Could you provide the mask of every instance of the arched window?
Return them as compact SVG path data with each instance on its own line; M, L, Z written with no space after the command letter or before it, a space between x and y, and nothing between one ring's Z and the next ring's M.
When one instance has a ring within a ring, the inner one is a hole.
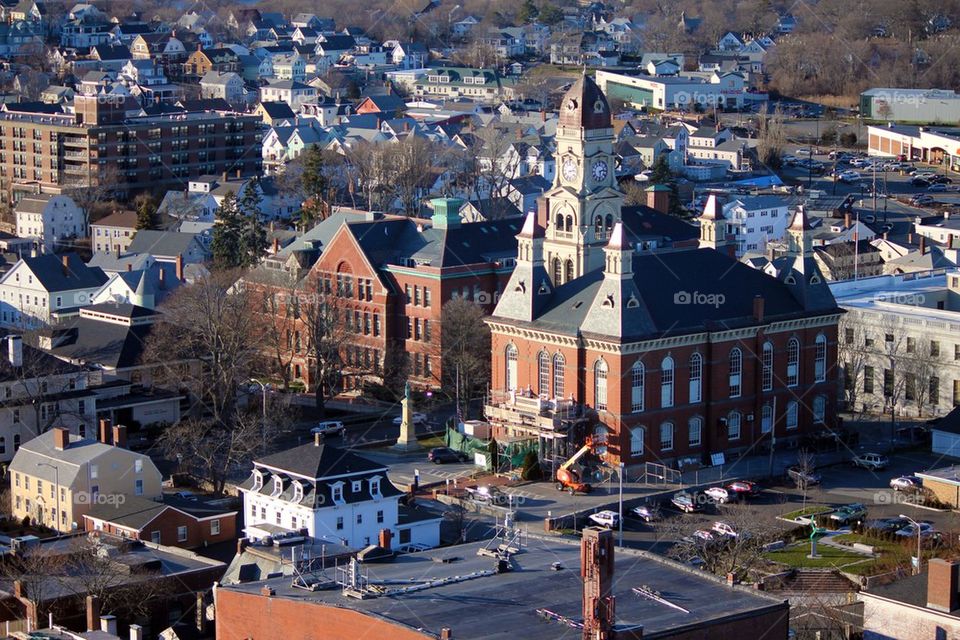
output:
M666 422L660 425L660 451L669 451L673 449L674 439L674 425L670 422Z
M787 352L787 386L792 387L797 385L799 380L799 362L800 344L798 339L794 337L789 340Z
M814 365L815 377L815 382L824 382L826 374L826 362L827 346L825 334L819 333L815 340L815 361Z
M538 390L541 395L548 395L550 388L550 360L549 356L545 351L541 351L538 355Z
M602 216L598 215L595 218L594 224L595 230L594 228L596 238L599 240L605 237L603 224L603 220Z
M796 429L798 425L798 411L799 409L797 401L791 401L787 404L785 417L786 429Z
M564 376L565 358L559 351L553 358L553 397L558 399L563 397L564 393Z
M605 224L604 222L606 233L609 234L612 229L613 225L613 217L611 214L607 214L605 218Z
M728 432L728 440L738 440L740 437L741 415L738 411L733 411L728 414L727 422Z
M554 258L552 266L553 278L555 286L559 286L562 282L562 261L558 258Z
M764 404L761 411L761 432L765 434L771 432L773 425L773 407L769 404Z
M730 351L729 360L729 394L731 398L735 398L741 395L742 386L741 382L742 378L742 353L740 349L735 347Z
M596 361L594 368L595 382L595 408L598 410L605 410L607 407L607 381L608 365L601 359Z
M572 260L567 260L565 264L565 276L564 283L569 282L574 279L574 268Z
M573 217L569 215L567 215L565 221L566 219L565 226L565 231L570 232L574 231L573 230Z
M812 412L815 423L820 424L824 423L826 408L826 396L820 395L814 398L812 406Z
M701 445L702 433L702 418L695 416L688 421L688 436L689 446L693 447Z
M694 403L700 402L702 398L702 384L703 362L702 357L699 353L695 353L690 357L689 364L689 402Z
M515 345L510 344L506 347L505 354L505 388L509 391L514 391L517 387L517 369L518 351Z
M644 452L645 428L641 426L630 429L630 448L631 456L634 457L642 456Z
M631 370L631 411L635 413L644 411L644 393L645 387L644 382L645 372L643 362L637 361L633 366Z
M762 391L770 391L773 387L773 367L774 349L772 343L766 341L762 347L762 370L761 374L762 380Z
M555 229L558 231L564 231L564 219L562 215L558 213L555 219Z
M668 356L662 360L661 367L661 407L665 408L673 406L674 400L674 363L672 357Z

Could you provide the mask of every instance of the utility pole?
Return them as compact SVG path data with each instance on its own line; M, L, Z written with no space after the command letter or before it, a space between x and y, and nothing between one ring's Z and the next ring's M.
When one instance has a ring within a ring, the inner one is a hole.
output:
M619 540L618 544L621 548L623 544L623 477L625 465L622 461L619 464L619 471L618 475L619 481L619 507L618 511L619 515L618 519L619 533Z

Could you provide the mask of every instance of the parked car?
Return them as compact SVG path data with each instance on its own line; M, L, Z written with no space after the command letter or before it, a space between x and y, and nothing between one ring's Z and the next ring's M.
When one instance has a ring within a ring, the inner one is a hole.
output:
M671 499L671 503L682 512L689 513L702 510L702 503L697 495L682 491L674 494Z
M720 487L710 487L704 491L704 494L716 502L722 504L729 502L732 498L731 493L726 488Z
M813 470L804 470L795 464L787 469L787 477L797 483L804 482L807 486L816 485L821 482L821 476Z
M716 540L716 536L712 531L708 530L696 530L692 535L693 538L702 542L712 543Z
M911 204L915 206L924 206L933 204L935 201L933 197L924 193L919 195L915 196L911 199Z
M730 492L739 497L753 497L759 494L761 490L758 484L750 481L734 481L726 486L726 489Z
M895 535L899 537L914 537L918 535L916 526L912 523L908 522L906 526L895 532ZM938 534L931 522L922 521L918 523L920 527L920 534L921 538Z
M897 518L891 518L868 520L863 523L863 530L870 533L879 534L892 533L901 529L910 522L903 518L895 517Z
M920 176L915 176L911 178L910 183L912 186L919 187L927 187L930 185L930 181Z
M938 184L952 184L953 180L949 177L944 175L936 175L932 178L931 182Z
M847 184L852 183L859 182L861 178L860 175L855 172L851 171L844 171L839 174L837 178L838 182L847 183Z
M414 425L426 424L427 418L426 414L415 412L412 415L412 421ZM402 416L398 416L393 419L393 424L397 426L401 425L403 417Z
M661 516L659 507L648 505L640 505L632 509L632 512L639 518L645 522L649 523L660 519Z
M720 521L716 521L712 527L712 531L721 535L731 537L738 537L738 532L728 523Z
M942 193L947 191L947 185L942 183L934 183L927 187L927 192L934 193Z
M887 457L880 454L872 453L866 453L854 457L852 460L853 466L875 471L885 469L889 464L889 460Z
M467 487L466 490L469 497L474 501L479 502L497 505L503 505L509 503L509 496L498 488L494 486L480 486L476 487Z
M431 449L428 453L428 461L438 464L462 462L466 460L466 455L462 453L446 447L437 447Z
M311 429L311 433L315 435L318 434L325 436L342 436L345 432L345 425L339 421L324 421Z
M859 520L863 520L867 514L867 508L862 504L858 503L854 503L839 508L829 514L828 519L840 525L846 525Z
M601 526L612 529L618 526L619 522L619 515L617 512L610 510L603 510L596 513L590 514L588 517L591 521Z
M895 491L914 491L918 490L922 487L922 483L921 479L915 476L899 476L890 480L890 487Z

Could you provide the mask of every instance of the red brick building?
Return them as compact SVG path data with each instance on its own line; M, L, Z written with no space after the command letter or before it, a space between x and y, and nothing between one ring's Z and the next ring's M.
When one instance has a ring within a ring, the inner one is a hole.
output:
M237 511L203 501L165 497L164 502L157 502L129 495L123 504L100 505L84 516L84 528L88 531L100 531L124 538L189 549L237 539Z
M604 96L586 75L565 96L557 152L566 155L554 188L539 202L540 216L529 215L518 238L518 264L488 323L492 330L492 397L486 411L489 419L508 435L540 438L542 459L564 455L591 431L605 437L610 462L630 465L653 460L671 464L707 461L712 454L743 452L774 432L779 443L833 424L835 418L837 323L841 313L813 259L811 229L802 209L791 222L787 254L770 265L773 275L752 269L729 256L726 224L715 200L710 201L701 220L701 249L645 251L622 204L622 195L606 182L605 160L612 151L609 113Z

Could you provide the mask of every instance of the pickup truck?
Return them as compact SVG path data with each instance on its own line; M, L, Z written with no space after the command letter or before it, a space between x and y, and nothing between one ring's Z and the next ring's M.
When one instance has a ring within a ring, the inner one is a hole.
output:
M889 459L885 456L874 453L866 453L854 457L851 462L854 466L874 471L885 469L889 463Z

